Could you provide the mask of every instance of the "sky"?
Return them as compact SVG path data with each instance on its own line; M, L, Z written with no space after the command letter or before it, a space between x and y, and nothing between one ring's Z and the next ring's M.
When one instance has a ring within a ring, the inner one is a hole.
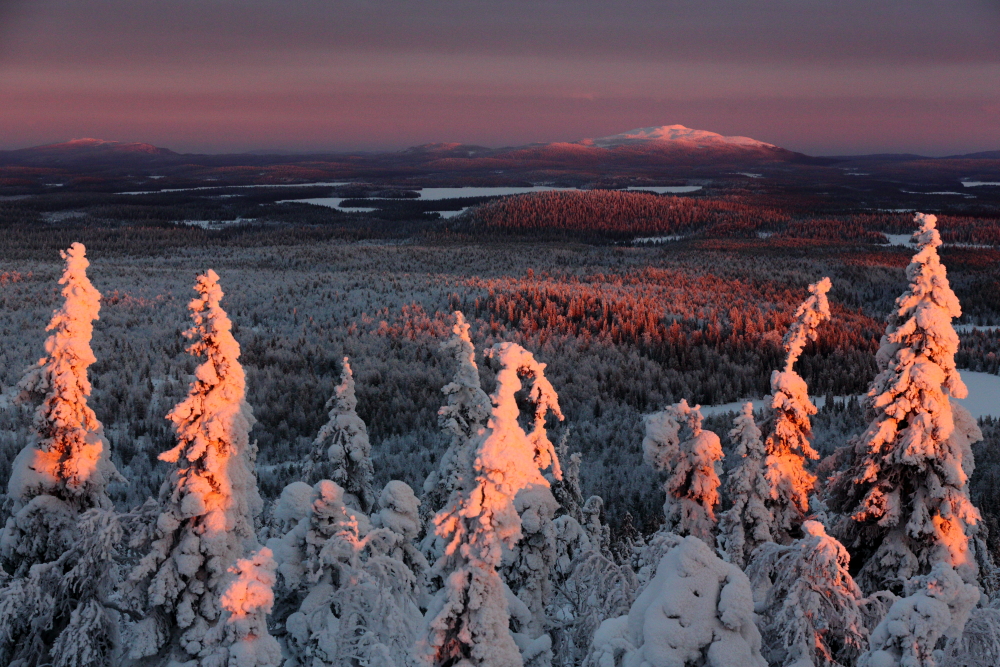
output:
M1000 149L1000 0L529 0L411 0L0 0L0 150L86 137L146 142L185 152L383 150L441 141L499 146L600 137L640 127L676 124L732 135L743 135L813 155L900 152L941 155Z

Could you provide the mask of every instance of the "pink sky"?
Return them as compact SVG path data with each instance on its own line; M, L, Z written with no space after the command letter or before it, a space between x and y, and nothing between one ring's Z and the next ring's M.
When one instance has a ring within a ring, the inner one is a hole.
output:
M14 148L84 136L153 143L181 151L392 149L433 141L458 141L495 146L602 136L637 127L678 123L725 134L746 135L806 153L915 152L938 155L1000 149L1000 4L994 1L850 0L834 3L807 0L740 3L718 0L696 2L553 0L489 3L427 0L423 2L208 0L0 0L0 148Z

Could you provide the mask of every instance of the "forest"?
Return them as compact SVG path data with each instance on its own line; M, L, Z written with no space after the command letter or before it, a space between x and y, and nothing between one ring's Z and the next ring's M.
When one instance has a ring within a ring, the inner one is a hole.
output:
M1000 428L990 416L976 420L956 401L967 393L958 368L996 373L996 304L977 295L994 273L943 244L936 217L920 215L913 246L849 251L839 245L763 253L706 239L678 247L439 241L427 244L327 240L280 246L219 239L205 246L134 254L99 228L65 228L93 245L67 244L59 265L23 229L19 253L1 276L0 331L5 338L0 421L0 478L7 479L0 555L0 659L10 665L474 665L495 666L770 665L994 665L1000 655L1000 612L992 601L998 587ZM763 396L761 407L710 408Z

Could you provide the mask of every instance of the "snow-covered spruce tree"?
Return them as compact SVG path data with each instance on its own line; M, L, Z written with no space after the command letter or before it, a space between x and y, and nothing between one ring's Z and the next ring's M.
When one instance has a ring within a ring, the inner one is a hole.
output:
M344 357L341 381L326 406L329 411L329 421L322 427L315 440L305 471L306 477L312 480L329 479L342 487L348 495L348 504L357 504L358 509L365 513L370 512L375 503L374 474L371 458L371 448L366 425L356 412L357 403L353 374L348 358Z
M858 667L951 667L954 663L943 661L948 647L939 647L942 639L951 644L959 641L971 613L982 595L977 586L965 583L949 564L939 561L927 575L915 577L907 582L907 597L898 599L872 633L869 651L863 654L857 663Z
M576 521L581 522L585 521L582 508L584 501L581 488L580 471L582 456L579 452L569 453L568 442L571 427L566 427L556 447L557 456L562 468L562 480L550 480L552 492L560 506L562 513L572 516Z
M689 535L662 557L655 577L635 601L627 616L605 621L595 635L594 644L585 664L594 667L616 667L623 664L632 667L768 667L761 653L761 637L755 625L753 598L750 582L740 569L718 558L702 540Z
M818 326L831 317L826 294L832 285L828 277L808 287L811 296L799 306L783 341L786 352L785 369L772 371L768 421L765 426L766 475L770 488L770 496L767 505L773 516L772 538L785 544L797 533L802 522L809 513L809 497L815 489L816 476L805 469L806 461L820 458L809 442L811 435L811 416L817 414L817 408L810 402L806 381L794 371L794 364L798 360L807 341L816 339Z
M906 271L910 287L897 299L876 357L880 371L869 388L867 400L874 417L865 433L854 442L848 467L833 477L830 486L830 508L846 516L838 525L837 534L863 563L856 580L868 592L884 589L899 591L906 579L928 572L939 561L951 564L966 583L976 583L978 570L972 537L977 533L980 515L969 499L968 480L974 468L971 444L983 438L973 418L951 398L964 398L968 393L954 364L959 340L950 321L961 314L959 302L951 289L936 249L941 245L935 216L916 214L919 231L914 235L919 247Z
M267 616L273 607L276 564L269 549L262 548L250 558L238 560L229 571L237 576L221 595L221 605L224 610L220 622L211 629L206 639L207 648L203 650L198 667L276 667L283 662L279 643L268 633Z
M436 532L445 542L444 553L433 566L446 583L431 602L425 617L425 627L417 647L420 659L427 665L442 666L452 665L498 667L519 667L524 663L520 648L534 657L547 651L545 634L534 641L517 643L510 630L509 590L498 573L505 550L513 550L522 537L522 523L515 504L518 493L528 488L549 486L538 466L544 459L537 451L542 439L528 437L518 423L519 410L514 396L521 387L520 374L532 376L531 398L536 407L536 427L540 411L551 410L561 417L554 392L541 373L544 368L526 350L512 343L500 343L490 351L500 366L487 427L472 444L474 476L452 492L447 505L435 517ZM524 605L513 595L510 602Z
M447 400L438 412L438 425L451 440L436 470L431 472L424 484L424 494L421 506L430 543L434 541L435 534L433 516L444 508L453 491L465 487L473 477L473 464L475 439L485 429L491 408L489 396L482 390L478 369L475 359L475 350L469 334L470 327L461 312L456 311L452 337L442 345L442 350L451 354L457 365L452 381L441 389ZM425 550L430 554L434 551L429 542Z
M756 550L746 572L758 596L757 610L767 658L770 664L785 667L845 667L853 665L866 644L867 632L859 606L863 596L848 571L850 557L843 545L826 533L823 525L815 521L805 521L802 526L805 536L786 546L767 541Z
M219 621L223 610L220 600L229 578L228 571L250 548L256 548L253 519L261 513L262 503L257 490L249 434L254 418L245 398L245 374L238 361L240 349L231 332L231 322L220 304L223 294L214 270L198 277L195 289L199 296L188 304L195 325L184 334L193 341L187 351L206 360L196 370L186 398L166 416L175 426L178 444L158 457L176 465L163 482L159 495L160 512L148 551L130 575L130 594L149 611L136 627L129 654L135 659L158 655L164 664L173 659L182 662L200 654L206 647L206 632Z
M745 566L749 557L759 545L772 540L773 515L766 505L770 495L770 486L765 473L765 451L761 438L761 432L755 423L752 403L747 403L740 414L734 419L733 428L729 433L730 440L735 443L734 454L740 461L729 473L726 480L726 492L732 503L731 508L722 514L719 521L719 547L727 554L729 561L741 568Z
M12 513L0 537L0 573L5 569L11 576L0 584L0 664L30 667L37 665L80 666L110 663L119 648L119 616L107 602L119 575L113 563L122 531L106 491L106 483L121 477L110 461L102 426L86 402L91 390L86 371L95 360L90 344L100 305L100 295L86 276L87 261L83 244L75 243L61 254L67 265L60 280L64 301L49 323L44 357L27 371L19 386L24 399L41 400L34 416L34 436L15 459L8 487Z
M677 404L645 417L645 436L643 442L644 460L655 469L666 472L664 513L666 518L665 529L681 535L694 535L710 546L714 546L715 508L720 501L719 492L720 481L716 468L717 463L724 457L718 435L702 429L702 417L699 405L692 408L683 400Z
M406 665L422 619L417 604L420 593L419 577L426 563L411 542L419 528L418 501L409 486L397 481L390 482L380 495L381 511L371 519L345 504L345 490L327 479L316 483L308 511L286 535L268 541L277 562L286 609L276 610L275 620L286 628L286 667L338 667L345 664Z

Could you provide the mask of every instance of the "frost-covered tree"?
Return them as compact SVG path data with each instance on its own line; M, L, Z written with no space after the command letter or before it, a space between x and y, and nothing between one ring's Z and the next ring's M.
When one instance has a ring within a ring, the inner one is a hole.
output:
M713 433L702 428L702 417L699 405L692 408L684 401L645 417L645 436L643 442L644 460L655 469L666 472L664 513L667 521L665 528L681 535L693 535L714 547L715 509L720 500L719 491L720 481L716 467L723 457L720 439Z
M770 664L785 667L846 667L852 665L866 645L867 631L860 606L863 595L848 571L850 558L845 548L834 538L826 534L823 525L815 521L805 521L802 526L805 536L786 546L766 541L755 552L746 572L757 593L757 610L767 658Z
M971 613L982 595L977 586L966 584L947 562L938 562L927 575L914 577L907 584L907 597L898 599L872 633L869 650L857 662L858 667L949 667L955 663L944 661L946 647L939 646L943 638L946 642L958 642Z
M277 562L286 609L276 611L276 621L286 629L287 667L338 667L345 664L406 665L422 617L417 604L421 592L420 575L427 564L412 542L419 528L419 502L408 485L392 480L380 494L381 511L370 519L347 504L345 491L332 481L322 480L314 486L308 510L284 536L267 541Z
M240 347L231 332L231 322L220 304L223 295L216 272L210 270L198 277L195 287L198 296L188 304L195 325L184 334L193 341L187 351L205 360L196 370L186 398L166 416L174 424L178 445L158 456L161 460L175 464L159 491L159 514L147 553L130 574L131 591L149 611L138 625L131 644L131 656L136 659L156 655L183 661L202 653L209 629L218 623L224 610L220 601L229 579L229 568L251 548L255 548L254 518L261 513L262 503L257 490L249 434L254 418L245 398L245 374L238 361Z
M236 575L221 596L221 605L224 610L220 622L211 629L206 637L207 648L203 650L199 662L199 667L278 667L282 661L281 649L277 641L270 635L267 625L267 615L273 607L276 564L270 549L262 548L250 558L238 560L230 572Z
M537 362L530 353L514 343L499 343L489 352L500 368L487 427L474 442L473 476L464 486L453 491L445 508L435 516L436 531L446 547L434 567L446 583L431 602L425 617L425 627L417 652L425 664L440 666L456 664L495 667L521 667L523 651L529 659L543 657L548 650L546 636L516 640L510 631L511 603L523 607L524 603L510 593L498 572L505 550L514 550L522 537L522 520L517 511L516 496L525 489L549 486L540 470L556 465L554 450L544 431L545 414L550 411L561 417L555 392L544 376L544 365ZM535 429L527 435L518 422L519 412L515 395L522 387L521 375L531 377L529 399L535 407Z
M718 558L702 540L689 535L665 554L658 566L655 577L635 601L627 616L605 621L595 634L594 645L585 665L596 667L617 667L621 665L648 667L768 667L761 653L761 637L755 625L753 597L749 580L740 569Z
M583 509L584 500L581 489L580 472L582 456L579 452L569 453L568 441L571 428L567 427L564 431L556 447L557 456L562 468L562 480L550 480L552 492L559 504L562 512L571 516L578 522L584 522Z
M441 347L443 351L451 354L456 362L456 370L451 382L442 388L446 403L438 411L438 424L450 441L436 470L429 474L423 486L424 494L421 506L427 533L423 550L437 558L440 545L433 544L437 540L433 520L435 514L445 507L452 492L465 487L474 476L473 466L475 440L485 429L491 409L490 397L482 390L473 346L469 333L470 327L461 312L456 311L452 335Z
M766 459L766 477L770 487L770 496L767 505L773 516L772 537L786 543L809 513L809 497L815 489L816 477L806 469L806 461L818 459L818 454L811 445L811 416L817 414L817 409L810 400L805 380L793 368L808 340L816 340L818 326L831 317L826 293L832 288L829 278L825 278L809 286L810 297L799 306L783 341L786 354L785 366L782 371L774 370L771 377L771 394L768 399L769 413L765 443Z
M365 513L370 512L375 502L373 465L371 459L371 448L366 425L356 412L357 403L353 374L348 358L344 357L341 381L326 406L329 412L329 421L322 427L313 444L313 450L306 464L306 477L314 480L326 478L340 485L348 495L349 502L357 504L358 509Z
M747 403L740 414L734 419L733 428L729 433L730 440L735 443L734 456L739 457L737 465L729 473L726 480L726 492L732 503L731 508L722 514L719 521L719 547L728 555L729 561L740 567L744 567L749 557L758 546L773 539L773 516L767 505L770 495L770 485L766 477L765 452L760 430L754 420L752 403Z
M951 289L936 250L941 243L934 216L918 214L915 221L921 226L914 236L919 248L905 272L910 286L896 301L876 358L880 371L870 386L867 400L874 417L865 433L854 442L849 467L834 477L831 486L831 509L847 516L837 528L844 542L864 561L857 581L866 592L890 588L898 591L905 580L928 572L939 561L951 564L967 584L976 582L978 569L970 538L977 534L980 515L969 499L968 480L974 468L971 444L983 438L973 418L951 399L968 395L954 362L959 340L950 322L961 314L960 303Z
M87 402L91 389L86 370L96 361L90 345L101 296L86 277L87 261L83 244L75 243L61 255L67 264L60 280L64 302L49 322L44 356L26 372L19 386L25 400L40 400L33 421L34 435L14 460L8 490L12 512L0 537L0 573L5 569L11 576L0 584L0 664L28 667L36 665L81 666L109 663L119 647L118 614L108 600L117 582L116 554L122 530L106 492L107 483L121 477L111 462L102 426Z

